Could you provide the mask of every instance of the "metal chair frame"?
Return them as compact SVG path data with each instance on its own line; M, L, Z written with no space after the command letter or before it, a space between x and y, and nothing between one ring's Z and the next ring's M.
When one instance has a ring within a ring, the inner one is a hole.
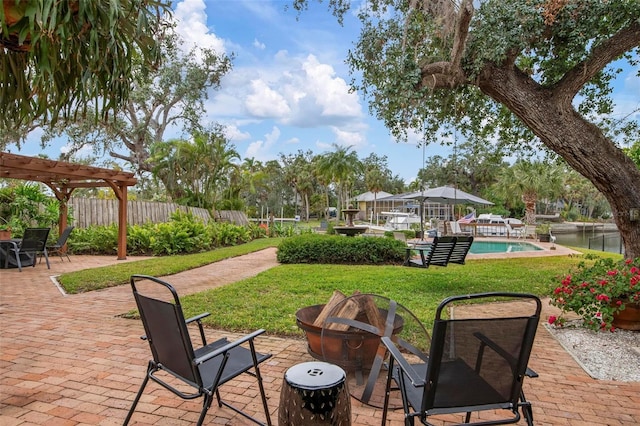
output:
M390 395L392 391L400 391L405 415L404 426L414 426L416 417L423 425L430 425L429 416L440 414L465 413L465 424L490 425L517 423L521 417L519 410L521 410L529 426L533 426L533 414L530 402L526 400L522 387L525 376L537 377L536 373L527 366L540 317L541 301L537 296L529 294L496 292L456 296L445 299L437 308L429 354L414 364L405 358L407 352L389 337L382 337L381 342L390 353L382 420L382 426L386 424ZM442 313L452 302L483 298L493 300L498 297L503 297L534 301L535 307L530 315L477 318L444 319ZM509 417L493 420L481 420L471 423L471 413L486 410L505 410L511 413Z
M66 243L71 233L75 227L73 226L67 226L57 240L55 244L47 247L48 254L52 255L56 254L60 257L62 261L64 260L63 255L65 255L70 263L70 259L66 247Z
M257 424L272 426L264 388L259 368L259 364L270 358L272 354L261 354L255 351L254 339L265 332L261 328L230 343L225 337L208 345L201 320L210 314L204 313L185 320L177 293L171 284L154 277L143 275L131 275L131 286L145 331L144 338L149 344L153 359L149 361L145 377L123 424L128 425L145 387L150 379L181 398L188 400L203 397L203 405L197 424L202 424L215 396L219 406L228 408ZM243 373L256 378L267 423L253 417L223 400L221 396L220 387ZM169 293L166 301L143 294L139 289L141 281L150 281L149 285L159 284L156 288ZM197 323L203 347L195 349L192 344L187 325L193 322ZM186 392L173 385L173 378L177 383L195 388L193 392Z

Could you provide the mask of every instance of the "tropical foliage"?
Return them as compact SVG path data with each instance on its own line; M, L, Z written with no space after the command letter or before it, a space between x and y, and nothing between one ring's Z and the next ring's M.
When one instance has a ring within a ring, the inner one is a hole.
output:
M228 223L222 223L214 222L207 224L190 214L178 211L171 216L170 222L162 223L151 223L129 226L127 230L127 250L129 255L153 255L157 256L196 253L214 249L220 247L230 246L245 243L257 238L262 238L266 236L266 231L256 225L240 226ZM115 254L117 249L117 224L108 226L94 226L84 229L76 228L70 238L68 244L70 251L76 254L99 254L108 255Z
M59 119L66 121L94 111L94 119L111 117L128 98L133 74L145 69L154 69L161 59L156 35L164 26L162 15L170 10L167 1L143 0L60 1L56 0L5 0L0 10L0 61L1 65L0 128L2 132L30 129L34 122L55 124ZM133 66L136 62L145 64L143 68Z

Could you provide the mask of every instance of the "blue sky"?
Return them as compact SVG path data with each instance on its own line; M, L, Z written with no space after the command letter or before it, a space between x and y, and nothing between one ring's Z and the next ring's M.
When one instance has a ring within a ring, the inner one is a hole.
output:
M221 89L212 93L206 103L207 121L220 123L227 127L227 134L243 159L252 157L263 162L279 158L279 154L310 150L317 154L333 150L332 145L352 146L361 159L373 152L388 157L390 170L408 182L414 179L423 162L423 150L417 147L416 141L398 142L393 139L383 124L370 115L366 101L357 93L349 93L351 77L344 60L358 35L358 21L349 14L342 28L327 8L328 0L320 4L311 0L309 10L299 15L290 6L292 0L183 0L174 2L175 18L178 22L178 30L185 40L185 50L195 43L235 56L233 70L223 79ZM640 79L630 69L616 81L617 116L623 116L638 108L640 101ZM27 155L39 154L39 139L35 133L19 153ZM449 154L448 148L431 144L424 151L425 156ZM46 150L50 157L57 158L64 145L64 140L59 140ZM178 134L165 134L166 138L182 136Z

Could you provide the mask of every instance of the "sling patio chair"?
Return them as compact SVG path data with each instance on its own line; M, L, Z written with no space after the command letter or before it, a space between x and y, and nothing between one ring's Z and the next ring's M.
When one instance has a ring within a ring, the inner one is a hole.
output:
M449 263L465 264L465 260L469 251L474 240L474 236L458 236L454 245L453 250L449 259Z
M450 235L458 236L461 235L466 235L468 236L473 235L473 232L468 230L462 230L460 223L456 221L448 221L447 224L449 225L449 229L451 233Z
M434 237L433 242L427 245L417 245L412 248L407 246L404 265L427 268L432 265L444 267L448 265L452 253L458 237L444 236L446 237ZM413 251L417 251L420 258L412 258Z
M70 259L66 247L66 243L69 236L75 227L73 226L67 226L64 230L56 242L52 245L47 247L48 254L53 255L58 255L63 262L63 255L65 255L70 263Z
M519 239L521 238L525 238L526 233L525 235L526 228L524 227L519 227L513 228L509 223L505 223L505 225L507 232L507 237L509 238L514 237Z
M424 425L430 425L429 416L447 414L447 420L453 421L451 414L464 415L465 424L486 425L517 423L521 418L520 409L528 425L533 425L533 415L530 402L525 399L523 388L524 376L537 377L536 373L527 367L541 311L541 301L536 295L516 293L483 293L449 297L441 302L437 309L432 333L429 354L414 354L388 337L382 337L381 342L390 353L382 421L382 426L386 424L391 391L400 391L404 413L404 426L413 426L416 418ZM454 303L472 299L492 301L496 298L507 298L525 302L516 315L503 312L492 316L482 315L461 318L452 313L444 315ZM478 416L477 421L471 422L471 413L492 410L491 415Z
M179 298L172 285L157 278L144 275L132 275L130 280L133 293L146 334L142 338L148 341L153 358L149 361L145 377L123 424L128 425L147 383L150 379L181 398L188 400L203 397L203 404L197 424L202 424L215 396L220 407L224 406L260 425L272 425L265 393L259 368L259 364L270 358L271 354L262 354L255 351L254 339L265 331L260 329L231 342L223 338L207 344L203 326L201 320L210 313L204 313L185 320ZM220 387L244 373L256 378L266 419L266 424L222 400ZM197 323L203 346L194 350L187 325L193 322ZM154 298L149 295L163 293L164 298Z
M7 255L11 257L15 262L20 271L22 271L22 266L31 266L35 267L38 253L45 258L48 270L50 267L46 246L50 228L26 228L21 241L17 242L12 241L8 247L8 251Z

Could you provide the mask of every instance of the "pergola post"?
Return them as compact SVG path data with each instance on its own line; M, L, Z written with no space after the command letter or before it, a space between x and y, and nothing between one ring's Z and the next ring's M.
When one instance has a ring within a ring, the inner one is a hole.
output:
M128 192L127 190L127 186L123 185L119 187L121 196L119 199L118 214L118 255L117 259L122 260L126 259L127 239L127 208L128 200L127 196Z

